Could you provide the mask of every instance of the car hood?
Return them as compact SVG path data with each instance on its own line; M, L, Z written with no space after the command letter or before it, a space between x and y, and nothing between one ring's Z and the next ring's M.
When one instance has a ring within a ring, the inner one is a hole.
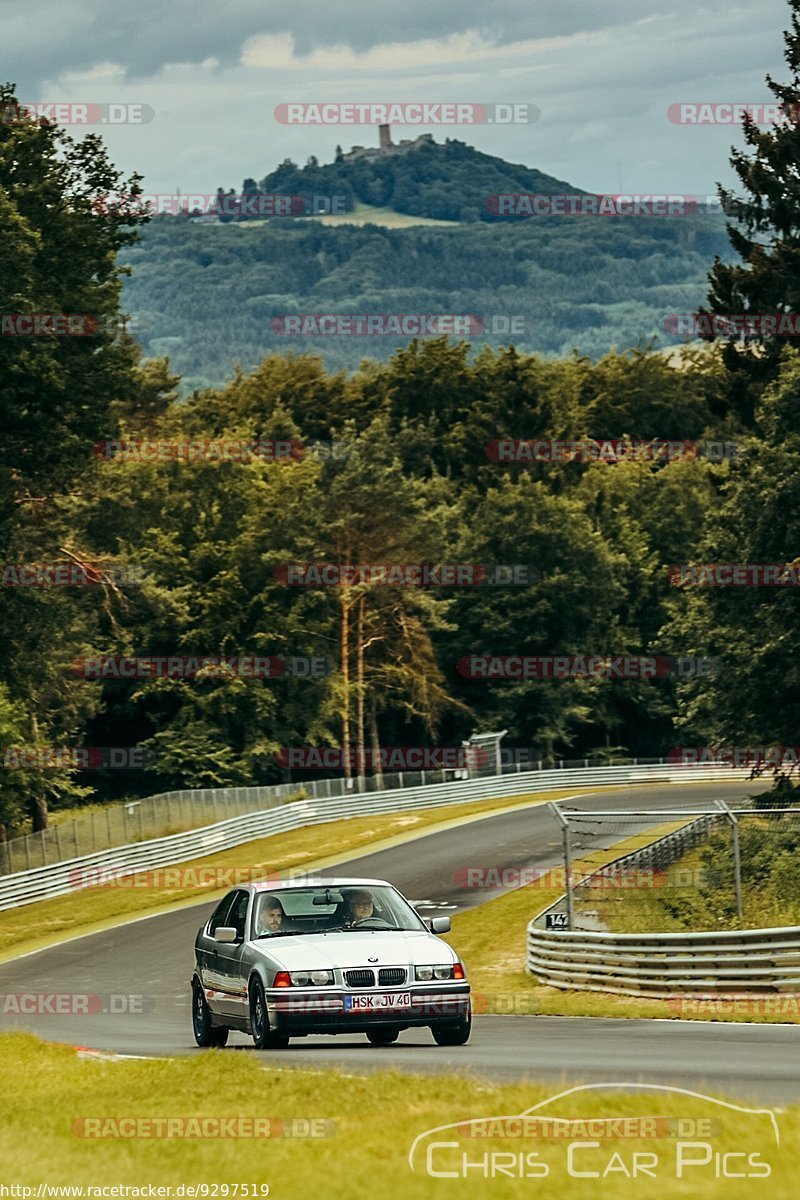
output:
M341 932L283 937L271 941L267 939L253 943L255 950L287 970L302 970L369 966L450 964L457 961L457 956L450 946L434 935L423 931L394 932L390 934L383 930L363 933Z

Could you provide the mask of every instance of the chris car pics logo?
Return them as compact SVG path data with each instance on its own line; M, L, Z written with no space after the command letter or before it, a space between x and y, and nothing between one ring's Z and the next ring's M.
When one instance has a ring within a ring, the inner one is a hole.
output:
M622 1180L679 1180L698 1195L712 1184L715 1196L722 1193L723 1181L766 1180L771 1176L780 1153L780 1134L774 1110L748 1108L679 1087L618 1081L576 1086L546 1098L520 1113L481 1115L425 1130L414 1139L407 1156L411 1172L438 1180L451 1179L479 1181L484 1195L490 1183L512 1179L564 1181L574 1179L593 1180L594 1195L617 1197Z

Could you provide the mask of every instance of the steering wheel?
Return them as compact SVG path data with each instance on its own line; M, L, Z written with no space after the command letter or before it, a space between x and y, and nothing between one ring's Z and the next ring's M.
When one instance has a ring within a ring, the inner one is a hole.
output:
M362 927L383 929L381 928L390 929L394 927L391 924L382 918L373 916L351 922L351 928Z

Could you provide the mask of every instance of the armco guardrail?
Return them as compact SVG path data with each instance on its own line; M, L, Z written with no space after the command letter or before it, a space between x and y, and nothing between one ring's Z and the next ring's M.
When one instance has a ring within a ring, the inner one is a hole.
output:
M328 799L491 776L528 773L545 769L541 761L524 764L515 760L500 763L500 770L467 768L416 769L347 779L343 777L323 777L302 782L178 790L129 800L83 811L71 809L71 814L51 823L47 829L0 841L0 875L21 872L136 842L161 838L292 801L300 789L311 799ZM663 758L624 758L605 764L596 759L558 760L552 767L559 770L608 766L640 766L647 768L666 762Z
M676 994L794 991L800 990L800 927L694 933L619 934L544 931L532 923L528 928L527 970L539 981L561 989L598 991L665 998Z
M292 801L300 789L311 799L327 799L478 778L496 774L520 774L544 769L541 762L528 764L512 761L503 764L497 773L489 769L420 769L351 778L325 777L303 782L179 790L138 798L86 812L74 809L69 817L51 823L48 828L0 842L0 875L17 873L141 841L157 839ZM641 759L633 757L606 764L588 758L554 762L554 770L606 765L622 766L664 764L664 758Z
M619 933L578 930L548 930L543 927L548 913L565 911L564 895L528 923L526 970L540 982L565 990L587 990L658 998L713 993L800 991L800 927L695 932ZM610 863L588 878L613 877L631 865L663 869L704 838L713 824L725 819L724 812L702 815L680 829Z
M123 877L141 871L171 866L190 859L205 856L270 835L312 825L364 815L440 807L448 804L561 789L645 782L650 770L655 779L685 782L747 778L747 773L726 767L667 767L658 763L649 768L640 764L615 767L545 770L428 785L423 787L358 794L326 800L303 800L256 812L251 812L198 829L76 857L69 860L0 877L0 910L75 891L98 874Z

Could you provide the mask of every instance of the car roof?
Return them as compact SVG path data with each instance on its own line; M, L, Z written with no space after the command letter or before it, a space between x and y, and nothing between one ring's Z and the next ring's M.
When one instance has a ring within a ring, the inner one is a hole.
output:
M306 888L313 886L331 888L347 887L392 886L386 880L358 877L328 877L309 872L307 876L301 876L281 880L259 881L247 883L243 886L256 893L301 888Z

